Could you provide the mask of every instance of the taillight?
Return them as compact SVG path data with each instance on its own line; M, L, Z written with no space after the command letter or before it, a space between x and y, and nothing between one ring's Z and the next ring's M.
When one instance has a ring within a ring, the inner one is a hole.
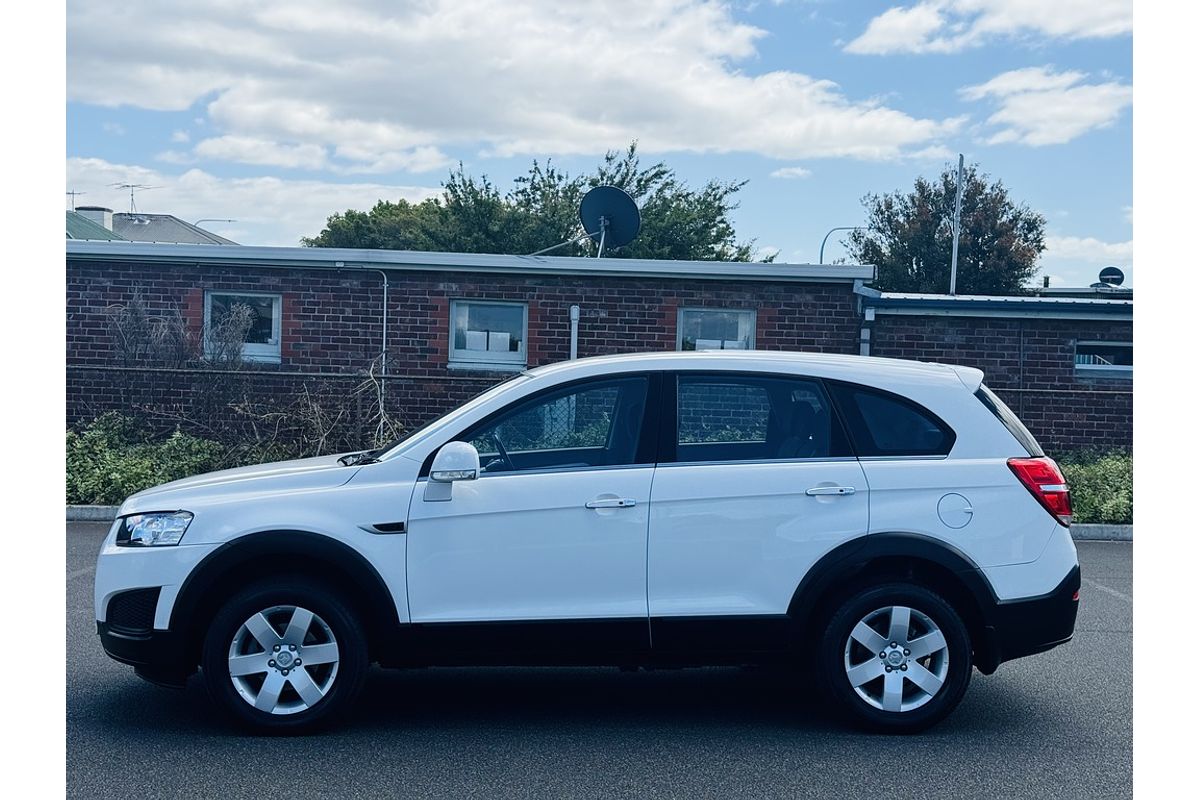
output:
M1069 488L1063 475L1057 464L1049 457L1037 458L1010 458L1007 463L1019 480L1044 507L1064 526L1070 526L1072 514Z

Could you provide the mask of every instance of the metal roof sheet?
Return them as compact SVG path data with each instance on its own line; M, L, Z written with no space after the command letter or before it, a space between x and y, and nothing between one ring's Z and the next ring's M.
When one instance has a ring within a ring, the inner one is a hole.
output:
M707 261L687 261L423 252L412 251L298 247L224 246L135 242L68 242L67 258L82 260L115 260L304 269L375 269L621 277L661 277L716 280L739 279L796 282L850 283L873 278L874 268L869 266L826 265Z

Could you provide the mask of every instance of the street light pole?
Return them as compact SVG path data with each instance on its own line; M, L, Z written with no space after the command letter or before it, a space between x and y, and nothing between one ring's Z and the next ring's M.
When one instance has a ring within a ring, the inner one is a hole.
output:
M237 220L231 219L204 218L192 223L199 228L200 223L205 222L235 223L237 222Z
M827 232L820 245L819 264L823 264L823 254L826 242L831 234L838 231L849 231L866 229L865 226L843 226L841 227L836 227Z

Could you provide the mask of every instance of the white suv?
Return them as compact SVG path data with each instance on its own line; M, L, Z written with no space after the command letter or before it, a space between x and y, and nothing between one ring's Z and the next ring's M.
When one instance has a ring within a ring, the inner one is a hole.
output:
M919 731L944 717L962 700L973 666L989 674L1003 661L1043 651L1072 638L1081 578L1070 534L1070 496L1060 471L974 369L887 359L769 352L645 354L576 360L526 371L383 449L211 473L143 491L126 500L99 554L94 591L98 631L107 653L155 683L179 686L199 667L211 696L237 720L267 731L310 729L351 706L371 662L394 667L455 664L664 666L785 663L811 667L851 718L881 731Z

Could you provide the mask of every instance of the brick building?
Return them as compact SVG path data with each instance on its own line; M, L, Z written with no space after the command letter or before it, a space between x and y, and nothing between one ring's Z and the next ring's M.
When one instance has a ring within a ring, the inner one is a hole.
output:
M139 297L152 318L177 322L202 349L211 328L234 304L251 307L254 321L241 355L247 363L222 384L233 385L239 402L277 401L307 390L346 395L371 374L390 416L404 426L417 425L518 370L567 358L646 350L725 348L841 352L947 361L980 366L1049 448L1130 444L1132 301L1042 298L1006 299L947 298L887 295L869 289L872 267L566 258L326 249L67 241L67 418L73 424L107 410L156 410L164 417L190 418L189 408L206 401L233 412L234 401L215 402L208 388L217 369L134 349L113 324L113 312ZM1129 367L1103 368L1120 342L1127 346Z

